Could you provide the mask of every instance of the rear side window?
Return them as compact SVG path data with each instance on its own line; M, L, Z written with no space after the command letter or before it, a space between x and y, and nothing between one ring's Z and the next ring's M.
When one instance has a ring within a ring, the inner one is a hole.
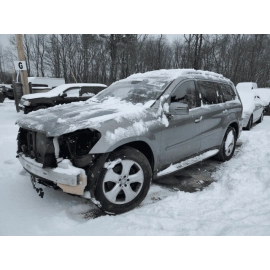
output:
M89 96L90 97L94 96L96 94L93 88L94 87L82 87L81 92L81 96L85 97Z
M93 94L91 95L95 94L94 95L98 93L104 89L106 88L104 87L83 87L82 90L82 94L91 94L89 95Z
M223 94L224 100L224 101L228 101L235 100L236 95L234 91L230 85L224 84L220 84L221 89Z
M80 90L82 89L78 88L72 88L64 92L67 94L67 97L79 97L80 95Z
M171 103L178 102L186 104L190 105L189 106L189 108L193 108L197 107L197 103L196 94L195 85L194 81L187 81L177 86L171 97Z
M207 81L198 81L199 90L201 94L201 99L202 97L203 104L209 105L213 104L217 104L221 101L219 101L218 92L218 87L216 83Z

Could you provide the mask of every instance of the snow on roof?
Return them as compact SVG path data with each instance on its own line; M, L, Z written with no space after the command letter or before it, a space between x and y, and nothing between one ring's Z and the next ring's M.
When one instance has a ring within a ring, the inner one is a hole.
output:
M44 98L49 98L57 96L60 94L61 94L67 89L71 87L80 87L84 86L97 87L108 87L104 84L90 83L75 83L71 84L64 84L60 85L49 91L44 93L29 94L22 96L22 98L27 99L32 99L46 97Z
M151 77L160 77L166 80L173 80L181 76L186 76L184 75L193 76L197 76L199 75L207 77L212 77L216 79L222 79L229 80L222 75L214 72L206 71L191 69L164 69L160 70L150 71L144 73L140 73L134 74L130 76L123 80L140 79Z

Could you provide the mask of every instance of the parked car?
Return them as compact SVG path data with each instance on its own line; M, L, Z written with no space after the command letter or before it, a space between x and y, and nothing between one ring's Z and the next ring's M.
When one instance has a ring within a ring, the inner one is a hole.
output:
M264 103L264 115L270 115L270 88L256 88L258 89L254 89L253 92L260 96L261 99Z
M137 206L147 195L152 179L163 176L212 156L224 161L230 160L233 156L237 139L241 132L242 103L232 82L221 75L212 72L176 69L153 71L134 75L114 83L106 89L85 102L78 102L47 109L45 114L41 111L34 112L19 119L17 123L20 127L17 139L18 145L17 156L25 170L30 173L33 185L42 197L44 192L37 187L38 183L61 189L65 192L82 196L90 199L104 211L110 214L119 214L130 210Z
M107 87L107 86L103 84L85 83L78 83L74 84L64 84L57 87L47 92L23 95L20 101L19 108L26 114L32 111L36 111L40 109L43 109L57 105L69 103L79 101L84 101L88 99L101 91Z
M262 122L264 113L263 112L265 103L255 91L240 91L237 93L239 93L243 106L243 116L242 114L243 119L242 126L244 130L250 130L253 124L257 122L259 123Z
M8 84L0 84L0 88L1 88L3 93L5 93L5 96L11 100L14 100L14 95L12 85Z

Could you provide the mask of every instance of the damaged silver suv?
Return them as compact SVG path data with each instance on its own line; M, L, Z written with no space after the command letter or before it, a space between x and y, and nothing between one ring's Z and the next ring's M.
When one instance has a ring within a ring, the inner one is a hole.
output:
M43 190L37 188L36 183L61 189L65 192L82 196L90 199L105 212L112 214L119 214L130 210L139 205L146 196L151 184L151 180L170 173L215 155L222 161L228 161L233 155L237 138L241 131L241 125L242 103L232 82L221 75L211 72L188 69L154 71L133 75L117 82L87 101L57 106L51 108L30 113L17 121L19 127L17 156L26 171L30 173L33 184L39 193Z

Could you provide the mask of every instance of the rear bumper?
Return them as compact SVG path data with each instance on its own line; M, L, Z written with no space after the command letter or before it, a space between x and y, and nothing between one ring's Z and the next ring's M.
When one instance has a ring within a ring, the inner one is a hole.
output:
M30 158L21 153L19 153L18 157L20 162L22 165L29 173L41 178L51 181L57 184L61 184L70 186L75 187L79 185L80 185L81 180L80 176L85 176L85 171L82 169L75 167L71 165L68 165L67 168L60 167L54 168L42 168L42 164L41 164Z

